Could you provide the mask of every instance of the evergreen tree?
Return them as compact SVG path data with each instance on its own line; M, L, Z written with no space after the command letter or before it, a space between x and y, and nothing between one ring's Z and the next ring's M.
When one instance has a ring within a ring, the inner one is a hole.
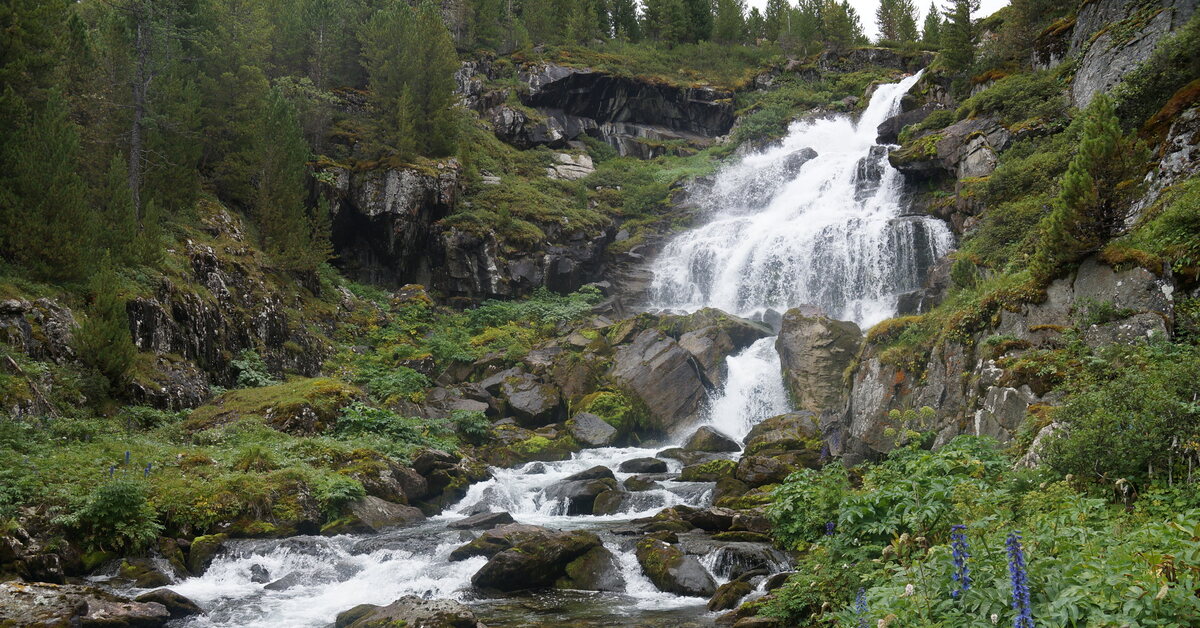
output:
M139 233L138 219L128 181L128 174L125 166L127 162L123 156L115 155L110 163L107 177L101 190L100 206L102 213L99 222L101 229L99 236L101 247L107 249L114 263L124 266L131 266L137 263L141 256L134 245Z
M921 39L923 44L928 48L937 48L940 44L941 14L937 7L936 2L932 2L924 19Z
M788 31L789 14L792 10L787 0L768 0L766 5L764 19L764 32L763 36L772 41L780 41L781 37Z
M945 13L948 21L942 29L940 35L940 43L942 47L942 53L947 69L955 73L967 72L974 61L974 28L971 18L972 12L978 9L978 0L952 0L951 8Z
M131 337L124 299L120 295L120 279L107 252L102 258L100 267L93 277L90 286L90 304L88 314L77 329L75 336L76 349L81 361L95 369L108 380L110 392L119 392L127 382L137 351Z
M908 42L913 42L917 41L916 8L911 0L882 0L876 13L877 23L879 28L881 41Z
M686 23L682 40L683 43L692 43L709 40L712 36L714 21L712 0L682 0Z
M638 18L636 0L611 0L611 10L612 32L614 37L635 43L641 40L641 30Z
M860 21L856 10L850 5L848 0L826 0L821 8L822 30L823 39L826 47L830 50L837 53L843 53L855 46L862 45L865 41Z
M786 31L781 36L781 42L785 49L803 55L808 55L819 51L824 44L824 26L823 9L825 5L825 0L800 0L796 8L789 12Z
M1100 93L1085 111L1082 133L1078 148L1064 175L1054 211L1049 218L1042 244L1033 264L1035 274L1044 279L1052 277L1063 263L1068 263L1097 250L1125 229L1138 174L1144 155L1134 140L1122 133L1111 99Z
M86 277L91 269L88 265L94 258L94 215L88 206L86 186L79 174L79 139L76 126L70 119L66 100L57 92L51 92L47 101L34 112L9 86L0 98L0 108L6 112L8 129L0 143L0 255L23 267L36 277L53 280L76 280Z
M743 0L715 0L716 12L712 38L716 42L724 44L740 43L745 40L745 29L744 4Z
M746 18L746 23L745 30L748 41L752 43L756 43L761 39L766 38L765 19L763 15L757 7L753 7L749 12Z

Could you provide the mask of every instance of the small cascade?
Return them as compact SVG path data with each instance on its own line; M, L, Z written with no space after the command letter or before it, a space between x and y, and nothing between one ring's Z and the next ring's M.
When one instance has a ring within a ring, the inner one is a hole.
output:
M728 376L724 386L711 401L708 412L708 423L725 434L738 439L743 439L753 426L764 419L784 413L789 410L787 395L780 375L781 369L780 357L775 348L775 337L768 337L757 341L747 349L726 359Z

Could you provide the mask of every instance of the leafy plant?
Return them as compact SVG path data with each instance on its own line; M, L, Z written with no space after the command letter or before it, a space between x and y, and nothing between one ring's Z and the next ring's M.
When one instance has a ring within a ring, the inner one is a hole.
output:
M236 359L232 360L231 364L237 372L237 386L247 388L271 386L280 383L270 373L264 360L257 352L251 349L247 349L242 351Z
M93 549L103 549L121 552L136 552L149 546L158 535L162 528L157 519L156 512L147 499L147 486L142 482L124 478L118 478L96 488L89 496L80 510L62 521L81 534L86 545Z

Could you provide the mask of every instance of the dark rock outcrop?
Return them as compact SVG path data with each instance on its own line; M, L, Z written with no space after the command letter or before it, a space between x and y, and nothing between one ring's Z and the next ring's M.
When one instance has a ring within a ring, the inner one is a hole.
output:
M334 623L335 628L373 628L379 626L403 626L415 628L487 628L476 617L472 611L461 603L450 600L428 600L415 596L405 596L386 606L381 606L366 604L360 605L339 614Z
M615 443L619 431L595 414L581 412L576 414L567 424L568 429L577 442L586 447L606 447Z
M732 438L709 426L701 426L687 440L683 446L685 450L691 451L715 453L728 453L741 451L741 444Z
M374 533L388 527L408 525L424 520L425 516L419 508L390 502L369 495L350 503L347 516L332 523L322 529L322 533L330 535L353 533Z
M546 488L544 493L546 500L565 501L568 515L593 514L597 497L608 491L619 490L619 486L615 479L611 470L605 467L593 467L595 468L568 477Z
M890 164L910 179L918 181L948 177L958 179L966 179L987 176L994 170L998 162L997 153L1007 148L1011 138L1009 131L992 118L985 117L962 120L931 134L923 134L888 155Z
M156 601L138 602L109 593L98 588L81 585L57 585L42 583L13 582L0 583L0 626L105 626L115 628L157 628L165 625L172 615L164 605Z
M628 473L664 473L668 471L668 466L665 461L655 458L637 458L624 461L620 464L618 468L621 472Z
M662 432L667 432L694 419L706 397L707 389L694 362L692 355L664 333L654 329L648 329L639 333L629 344L618 347L613 358L612 377L643 400L650 411L651 427Z
M654 538L644 538L636 545L636 556L645 574L660 590L678 595L696 597L711 597L716 591L717 586L712 577L694 556L684 554L678 547Z
M584 531L555 532L546 531L539 536L516 544L493 555L489 560L472 578L472 584L477 587L505 591L513 591L549 587L564 579L575 587L582 586L594 575L593 584L607 579L598 572L605 568L604 556L594 556L575 566L575 577L568 573L568 566L597 548L603 549L600 539L595 534Z
M195 615L202 614L202 609L190 599L170 589L156 589L137 596L133 601L141 603L159 603L167 610L172 620Z
M464 519L450 523L447 527L454 529L489 529L508 524L515 523L513 517L508 512L486 512L470 516Z

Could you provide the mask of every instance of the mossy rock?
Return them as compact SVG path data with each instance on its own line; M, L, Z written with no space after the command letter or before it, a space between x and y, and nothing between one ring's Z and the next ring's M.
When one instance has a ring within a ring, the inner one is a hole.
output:
M188 556L188 569L193 576L201 576L210 565L230 535L222 533L197 537L192 541Z
M773 539L769 535L748 531L728 531L717 533L713 535L713 539L718 541L772 543Z
M774 499L772 493L774 489L777 485L772 484L756 488L743 495L735 497L727 497L716 500L715 506L729 508L735 510L741 510L754 509L772 503Z
M732 477L737 467L737 462L727 459L718 459L688 466L683 468L679 477L679 481L698 482L716 482L724 478Z
M335 424L341 409L363 395L358 388L332 378L301 379L266 387L242 389L229 391L193 411L184 428L190 431L198 431L223 425L248 417L262 418L266 424L280 431L298 435L311 435L326 431Z
M163 572L148 558L127 558L122 560L118 569L118 576L133 583L136 588L150 589L165 586L172 583L171 577Z
M618 430L618 439L625 439L650 424L650 414L644 403L634 396L620 390L611 388L595 392L584 397L579 403L578 411L596 415Z

